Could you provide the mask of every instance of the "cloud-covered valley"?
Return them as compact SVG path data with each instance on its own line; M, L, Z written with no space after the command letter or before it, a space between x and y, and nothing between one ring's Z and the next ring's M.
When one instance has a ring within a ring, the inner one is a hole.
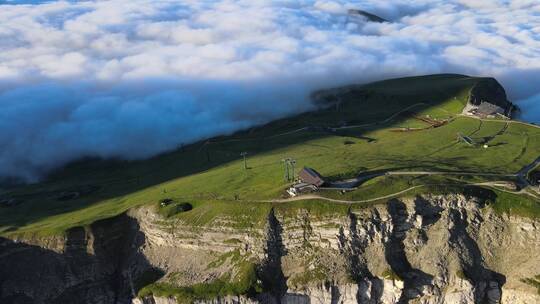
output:
M438 0L395 1L361 0L357 1L259 0L231 1L126 1L68 2L0 1L0 176L15 176L33 180L53 168L84 156L143 158L207 137L227 133L310 109L309 93L316 89L391 77L437 73L456 73L496 77L506 87L510 98L523 107L524 119L540 122L540 2L533 0L496 0L492 1ZM391 21L387 23L377 23L347 16L347 9L363 9Z

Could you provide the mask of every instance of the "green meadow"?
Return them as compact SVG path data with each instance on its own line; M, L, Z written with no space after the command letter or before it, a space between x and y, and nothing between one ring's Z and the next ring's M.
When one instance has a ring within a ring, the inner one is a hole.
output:
M53 173L40 183L17 187L0 193L0 197L13 198L21 202L16 206L0 208L0 235L58 234L73 226L87 225L97 220L117 215L131 208L169 198L178 203L190 203L192 210L175 215L194 225L209 224L216 216L233 218L241 228L262 224L271 208L312 208L314 212L327 212L349 208L349 205L317 200L294 202L276 202L285 197L285 189L291 184L285 180L283 158L296 159L296 172L305 166L314 168L330 180L340 180L379 171L447 171L479 173L479 176L403 176L379 177L365 182L352 192L341 194L336 191L320 191L319 195L329 198L354 201L369 200L419 186L406 195L414 195L448 186L459 188L470 184L511 178L480 176L486 174L512 175L535 160L540 154L540 129L530 125L502 120L485 121L460 115L472 86L484 79L455 75L434 75L384 81L360 86L352 86L339 93L341 97L339 105L330 97L318 102L326 106L322 109L283 119L231 135L218 137L192 144L147 160L133 161L86 159L71 164ZM512 212L512 203L520 215L538 217L539 203L531 197L492 189L496 196L493 200L494 208L502 212ZM458 133L468 136L479 145L470 145L458 140ZM434 128L418 117L444 122L442 126ZM71 199L60 199L63 193L79 192L81 196ZM241 152L247 152L247 170L243 165Z

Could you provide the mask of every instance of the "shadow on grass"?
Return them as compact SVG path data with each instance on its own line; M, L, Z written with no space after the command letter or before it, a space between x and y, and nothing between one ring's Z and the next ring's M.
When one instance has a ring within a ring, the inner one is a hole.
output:
M329 135L328 129L357 123L372 125L366 128L350 129L345 132L329 132L334 136L338 135L370 141L376 140L365 136L365 132L379 129L406 119L403 115L393 115L421 101L426 104L414 110L425 110L438 105L462 93L482 79L458 75L433 75L385 81L362 86L357 86L342 94L339 107L334 107L332 101L325 100L327 108L275 121L265 125L238 132L230 136L222 136L180 147L174 151L141 161L86 159L75 162L51 174L42 182L38 184L17 187L3 194L2 198L12 198L22 201L20 205L7 208L0 208L0 233L8 231L17 232L20 228L47 218L84 209L108 199L118 199L113 209L99 214L104 217L118 214L131 207L123 203L123 197L129 194L157 186L171 180L196 174L241 159L240 152L248 152L251 156L326 137ZM63 192L78 192L85 187L98 187L97 191L68 200L58 200ZM424 167L440 168L442 166L455 166L456 159L436 159L426 162ZM403 167L413 167L414 159L398 158L385 158L388 164ZM307 126L318 126L307 130L295 132ZM396 116L390 122L379 123L392 116ZM88 224L84 219L78 224ZM287 134L282 136L276 134Z

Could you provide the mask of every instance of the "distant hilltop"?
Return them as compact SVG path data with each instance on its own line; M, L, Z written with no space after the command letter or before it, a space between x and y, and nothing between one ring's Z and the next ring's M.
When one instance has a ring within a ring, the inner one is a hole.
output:
M380 23L389 22L389 21L383 18L365 11L358 9L349 9L348 11L348 15L354 17L360 17L366 19L370 22L376 22Z
M508 100L504 87L494 78L484 77L474 77L457 74L438 74L385 80L366 84L357 84L317 91L312 94L312 99L317 106L327 107L338 106L345 102L360 102L371 96L375 92L380 95L386 95L391 99L396 86L402 89L400 93L415 96L433 95L432 100L426 103L432 103L437 99L442 103L444 99L457 98L454 93L465 90L467 94L460 100L463 105L462 114L483 117L498 117L511 118L513 113L519 108ZM430 86L422 87L417 86L417 81L430 83Z

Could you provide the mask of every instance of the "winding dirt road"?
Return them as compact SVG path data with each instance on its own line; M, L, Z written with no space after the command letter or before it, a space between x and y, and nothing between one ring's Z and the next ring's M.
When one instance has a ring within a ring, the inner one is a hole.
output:
M505 190L500 187L506 181L495 181L476 183L467 183L464 185L475 186L481 186L495 188L501 191L514 194L524 194L536 199L540 199L537 195L531 193L525 190L531 186L527 178L528 172L540 165L540 156L536 160L524 167L515 174L478 173L471 172L441 171L395 171L379 172L362 176L352 179L331 183L330 186L339 189L343 189L352 190L357 189L359 184L370 179L380 176L397 176L412 175L416 176L425 175L449 175L472 176L501 177L512 177L517 178L521 188L521 191L511 191ZM416 185L395 193L387 195L364 200L342 200L329 198L315 194L309 194L283 199L278 199L263 201L266 202L279 203L303 200L323 200L332 202L353 204L356 203L367 203L392 198L403 194L415 189L426 186L427 185Z
M539 198L525 189L531 186L527 178L528 172L540 165L540 157L514 174L505 174L474 172L454 171L383 171L370 173L350 179L329 183L329 188L353 190L358 188L360 184L368 180L381 176L429 176L440 175L496 177L513 178L517 178L519 187L523 189L515 192L500 189L499 186L505 181L498 181L478 183L471 183L466 185L473 185L493 187L506 192L520 194L526 194L537 199ZM260 202L286 202L302 200L310 200L317 199L342 203L366 203L389 198L395 197L426 185L416 185L395 193L383 196L365 200L353 201L333 199L314 194L302 195L285 199L266 200ZM413 108L426 105L426 103L418 103L407 107L393 114L387 118L381 121L370 123L340 127L328 128L333 131L357 128L361 128L384 124L390 122L401 114ZM482 125L483 121L506 123L505 129L512 123L524 125L536 128L540 128L540 126L524 122L512 120L506 120L488 119L462 114L455 115L461 117L466 117L479 120ZM310 127L304 127L263 138L265 139L272 139L304 131L310 130ZM208 144L230 142L258 140L254 138L249 139L233 139L215 142L207 141L203 146ZM480 130L481 125L477 129Z

